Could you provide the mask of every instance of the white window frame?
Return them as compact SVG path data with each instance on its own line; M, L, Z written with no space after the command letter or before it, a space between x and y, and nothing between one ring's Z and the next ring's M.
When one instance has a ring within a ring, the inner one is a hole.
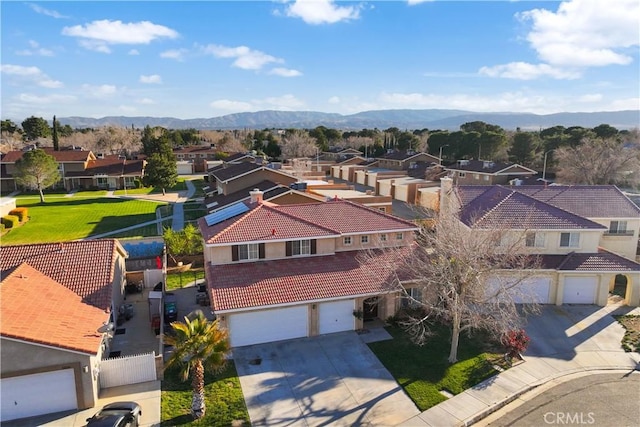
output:
M480 174L476 173L475 175L474 173L474 179L479 180L480 178Z
M608 232L610 234L626 234L628 230L627 227L627 221L625 220L616 220L610 222L610 226Z
M535 248L545 248L545 232L526 232L525 243L526 247Z
M98 187L99 188L108 188L108 177L96 177L96 184Z
M346 246L351 246L353 241L351 236L346 236L344 237L343 238L343 244Z
M458 172L458 177L461 178L465 178L466 176L466 172Z
M578 248L580 243L580 233L578 232L561 232L560 235L559 247L564 248ZM563 236L566 236L564 235L568 235L568 240L566 245L563 245Z
M238 245L238 260L255 260L259 259L259 244L255 243L245 244Z
M485 181L489 181L490 180L490 176L488 175L484 175L484 179Z
M422 288L406 288L407 297L403 298L402 305L405 307L416 307L420 306L420 302L422 302Z
M403 240L404 236L404 234L402 233L396 233L396 240Z
M360 239L360 243L363 244L368 244L369 242L369 235L361 235Z
M295 240L291 242L291 252L292 256L296 256L311 255L311 240Z
M379 235L379 238L381 242L386 242L388 241L388 237L386 233L384 233Z

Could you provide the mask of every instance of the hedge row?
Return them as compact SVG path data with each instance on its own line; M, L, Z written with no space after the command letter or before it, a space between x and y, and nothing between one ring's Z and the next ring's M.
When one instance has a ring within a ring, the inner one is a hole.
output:
M18 208L12 209L9 213L9 215L14 215L19 217L20 222L25 222L28 218L28 208L24 207L20 207Z
M5 227L6 228L14 228L20 224L20 220L18 216L14 215L6 215L0 219L0 221Z

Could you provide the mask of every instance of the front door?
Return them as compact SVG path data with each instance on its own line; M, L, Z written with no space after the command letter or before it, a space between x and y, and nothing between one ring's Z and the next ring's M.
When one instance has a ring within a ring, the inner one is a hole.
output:
M363 318L364 322L373 320L378 317L378 303L379 301L377 297L373 297L365 300L363 304Z

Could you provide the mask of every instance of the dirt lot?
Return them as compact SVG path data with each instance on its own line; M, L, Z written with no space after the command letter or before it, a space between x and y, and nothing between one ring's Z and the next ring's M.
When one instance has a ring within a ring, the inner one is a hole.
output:
M622 345L625 351L640 351L640 316L636 315L626 315L622 316L618 316L617 319L622 325L626 330L625 336L622 341Z

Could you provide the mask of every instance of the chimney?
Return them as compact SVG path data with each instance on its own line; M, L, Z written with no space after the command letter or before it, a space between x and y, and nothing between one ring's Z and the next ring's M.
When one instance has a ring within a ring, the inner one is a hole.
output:
M440 180L441 185L440 188L440 204L439 202L440 210L440 214L445 213L451 213L453 210L453 203L456 196L453 189L453 180L449 177L442 177Z
M251 198L250 201L252 204L256 203L260 204L263 200L263 192L256 188L255 189L249 192Z

